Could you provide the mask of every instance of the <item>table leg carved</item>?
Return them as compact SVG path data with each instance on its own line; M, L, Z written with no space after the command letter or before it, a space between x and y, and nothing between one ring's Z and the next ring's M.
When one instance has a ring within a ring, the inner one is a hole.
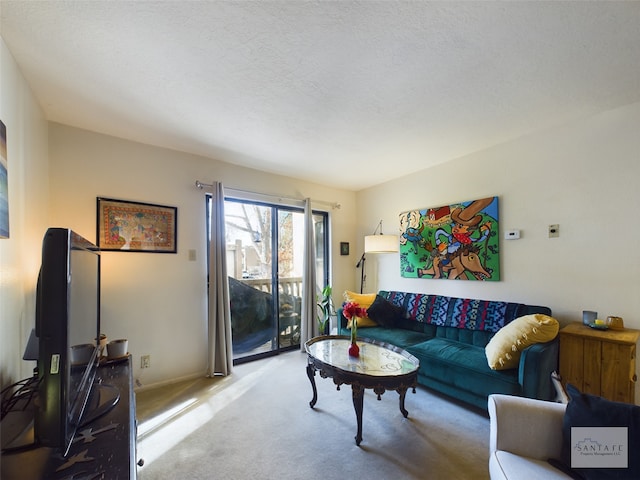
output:
M358 384L352 384L352 398L357 420L357 433L355 437L355 443L359 446L362 440L362 421L363 411L364 389L365 388Z
M399 407L401 412L406 419L408 416L408 412L405 407L405 399L408 388L400 388L397 390L399 394ZM413 387L413 393L415 393L415 387Z
M313 392L313 397L311 401L310 402L310 407L313 408L317 402L317 390L315 382L315 370L312 366L311 364L308 364L306 369L307 371L307 375L311 383L312 388Z

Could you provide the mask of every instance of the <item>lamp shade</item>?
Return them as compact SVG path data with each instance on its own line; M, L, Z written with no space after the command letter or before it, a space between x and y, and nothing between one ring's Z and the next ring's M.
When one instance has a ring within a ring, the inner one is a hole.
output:
M365 253L391 253L399 251L399 241L397 235L367 235L364 239L364 249Z

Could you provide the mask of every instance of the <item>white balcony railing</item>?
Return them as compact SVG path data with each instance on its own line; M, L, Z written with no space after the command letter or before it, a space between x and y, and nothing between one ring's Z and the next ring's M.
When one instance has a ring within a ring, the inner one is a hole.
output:
M285 278L280 278L278 285L279 292L298 297L302 297L302 277L287 277ZM272 293L272 284L271 279L265 279L241 279L242 282L254 288L268 293Z

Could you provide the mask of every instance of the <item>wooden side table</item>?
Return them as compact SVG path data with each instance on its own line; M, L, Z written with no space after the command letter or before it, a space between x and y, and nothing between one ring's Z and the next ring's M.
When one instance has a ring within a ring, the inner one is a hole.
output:
M610 400L635 404L636 360L636 347L640 334L640 330L629 329L617 330L600 330L594 329L575 321L560 330L560 351L559 355L560 373L564 385L570 383L574 385L582 392L600 396Z

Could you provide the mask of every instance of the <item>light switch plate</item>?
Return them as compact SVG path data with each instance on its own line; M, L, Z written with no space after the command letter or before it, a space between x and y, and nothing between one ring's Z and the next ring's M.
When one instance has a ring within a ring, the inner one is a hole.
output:
M520 238L520 230L506 230L504 234L504 239L507 240L515 240Z

